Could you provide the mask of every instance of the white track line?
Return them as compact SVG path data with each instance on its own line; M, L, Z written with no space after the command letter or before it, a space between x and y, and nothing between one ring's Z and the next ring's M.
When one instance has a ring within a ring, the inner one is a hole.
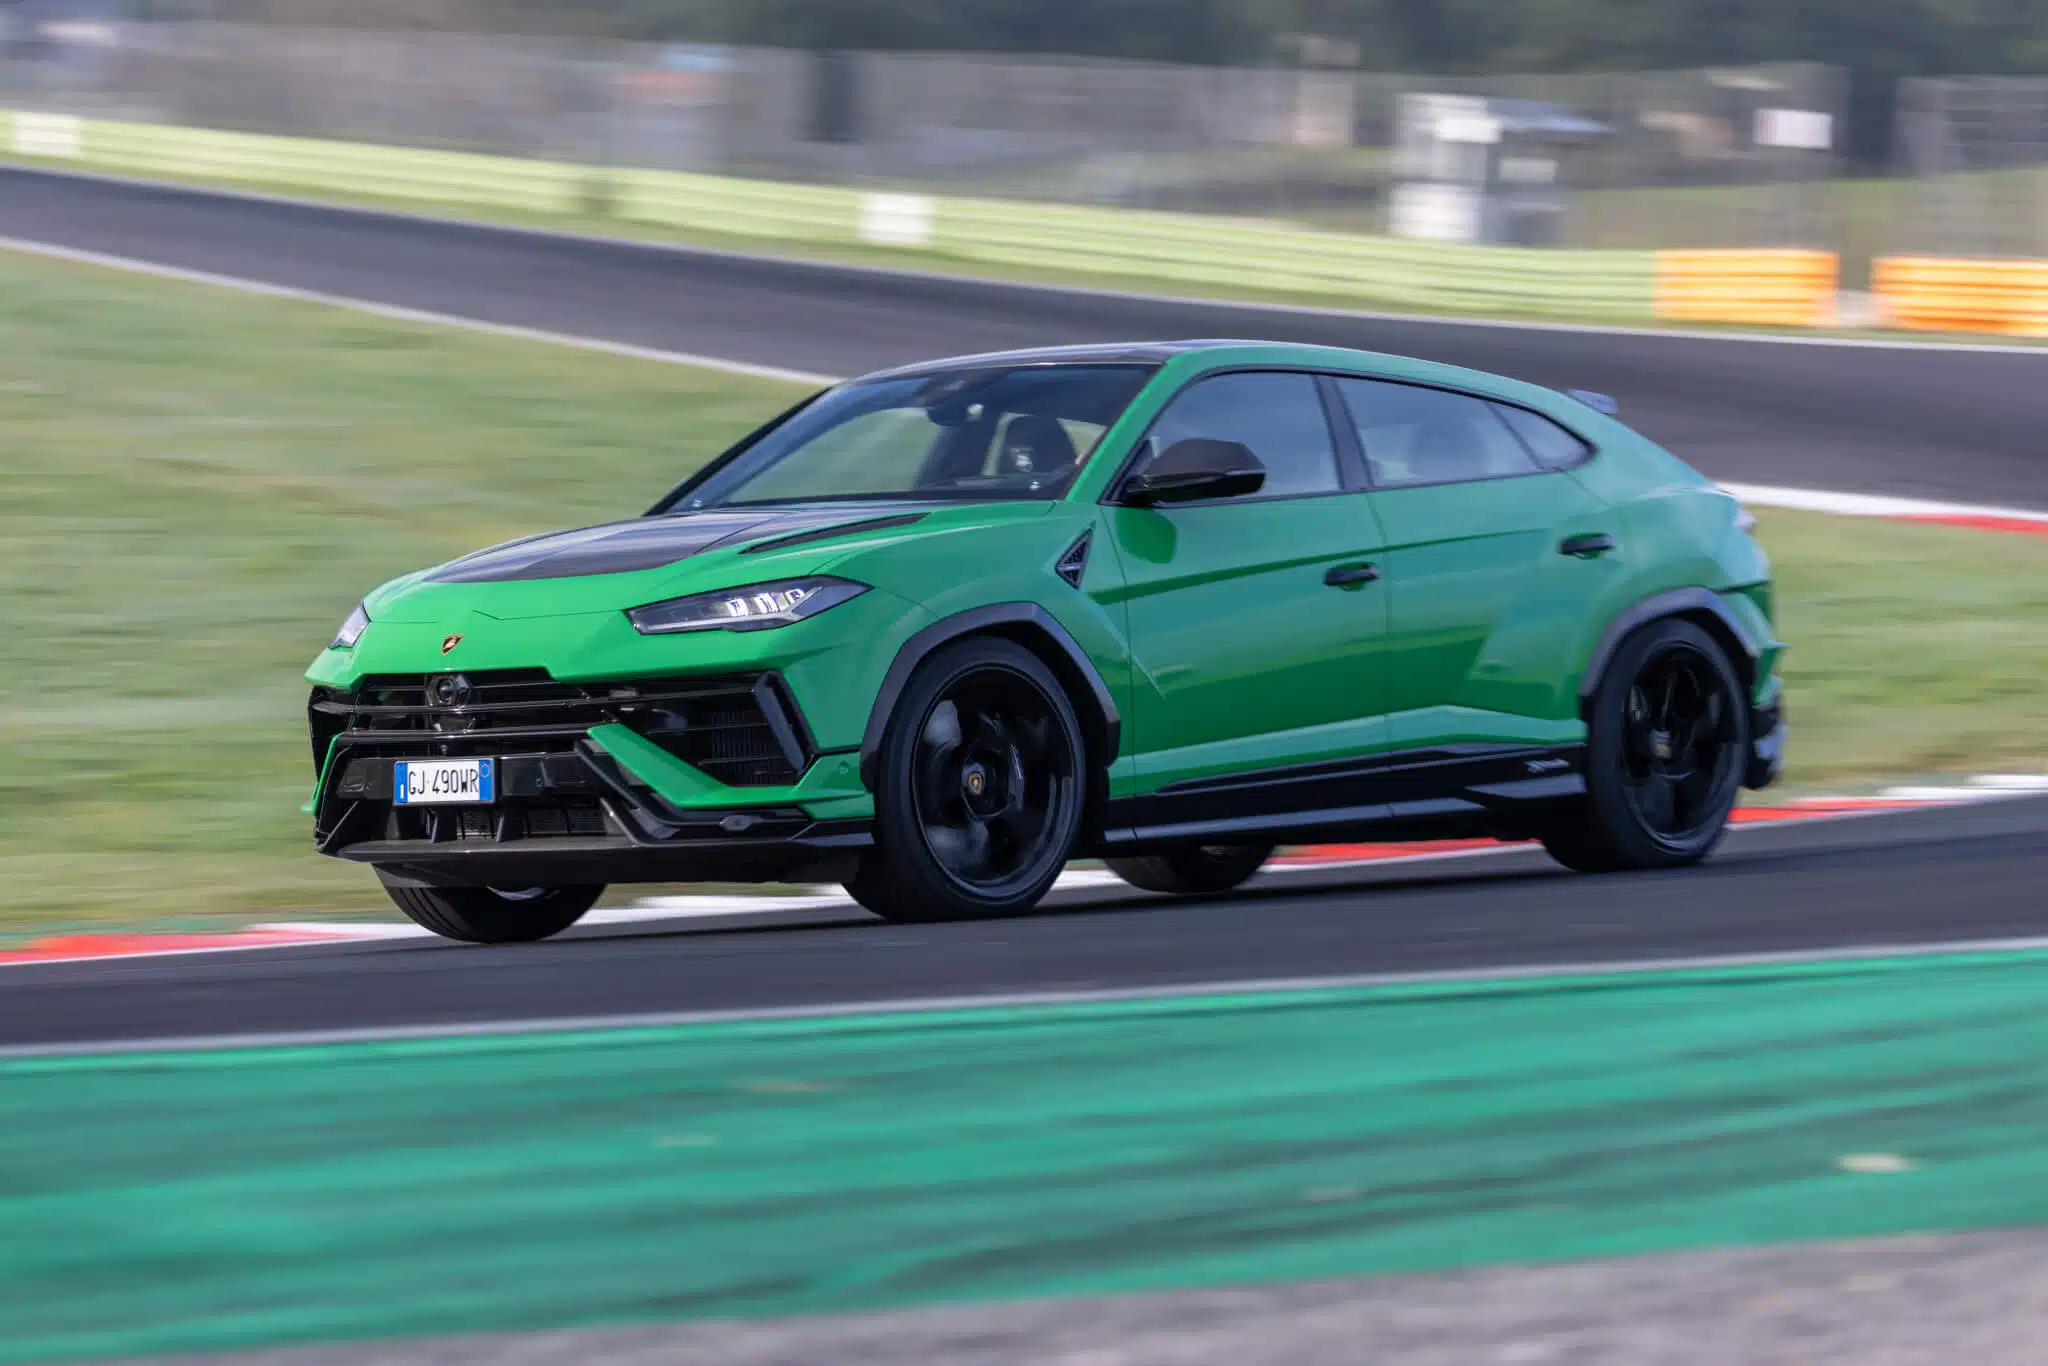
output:
M1880 795L1893 800L1950 804L1982 803L2003 800L2028 794L2022 791L2006 790L1985 787L1929 786L1908 785L1885 789Z
M1455 327L1737 343L1972 353L2048 355L2048 347L1996 342L1950 342L1900 338L1860 338L1553 321L1524 321L1368 310L1209 296L1182 296L1130 290L756 252L647 238L613 236L222 186L193 184L0 159L0 167L53 177L131 186L164 192L277 205L467 229L537 239L749 262L767 261L819 271L870 275L907 280L980 285L1037 292L1162 304L1229 307L1282 314Z
M1253 994L1292 994L1401 986L1444 987L1563 978L1612 978L1645 973L1702 972L1777 966L1824 966L1900 957L1949 958L1974 954L2048 951L2048 937L1943 942L1915 942L1797 951L1524 965L1422 972L1231 980L1144 987L871 1000L788 1007L517 1019L454 1024L311 1031L278 1031L0 1047L0 1060L134 1053L183 1052L647 1029L692 1025L1140 1002L1167 999L1193 1002Z
M1895 519L1906 518L1993 518L2037 522L2048 528L2048 512L1883 496L1737 483L1721 483L1720 487L1743 503L1822 512L1838 515Z
M136 274L210 286L250 294L325 305L400 321L456 328L525 341L544 343L647 361L694 366L756 378L819 386L837 383L838 377L617 342L388 304L372 300L172 266L127 257L1 236L0 249Z

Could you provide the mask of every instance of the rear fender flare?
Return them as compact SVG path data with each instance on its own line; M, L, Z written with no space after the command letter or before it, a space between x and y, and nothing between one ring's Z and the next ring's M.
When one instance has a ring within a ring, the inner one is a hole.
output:
M1746 690L1754 687L1762 648L1745 623L1713 591L1691 586L1658 593L1626 608L1609 622L1590 655L1578 688L1578 708L1581 718L1589 720L1590 704L1623 641L1633 632L1650 623L1665 618L1682 618L1702 626L1730 651L1730 660Z

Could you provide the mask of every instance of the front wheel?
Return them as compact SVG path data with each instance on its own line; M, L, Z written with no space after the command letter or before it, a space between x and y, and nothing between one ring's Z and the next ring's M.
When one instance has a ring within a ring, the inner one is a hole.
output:
M1070 857L1082 827L1086 758L1075 713L1058 681L1034 654L1009 640L978 636L943 648L918 667L906 687L885 733L877 774L875 846L865 855L847 889L862 906L889 920L946 921L1022 914L1041 900Z
M392 901L416 923L443 937L468 943L491 944L530 942L546 939L571 927L595 904L605 889L601 885L552 888L501 889L481 887L429 887L392 878L379 871L379 877Z
M1117 877L1140 890L1179 895L1217 894L1235 888L1254 875L1275 849L1271 844L1189 846L1154 855L1125 858L1105 858L1105 865Z
M1624 642L1591 700L1584 797L1563 810L1543 836L1544 847L1563 865L1585 873L1684 866L1702 860L1720 840L1737 798L1748 748L1748 708L1741 684L1722 647L1699 626L1681 619L1664 619L1645 626Z

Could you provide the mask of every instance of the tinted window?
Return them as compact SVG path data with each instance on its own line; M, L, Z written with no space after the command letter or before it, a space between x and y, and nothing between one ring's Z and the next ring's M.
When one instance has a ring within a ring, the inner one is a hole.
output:
M1535 460L1486 402L1472 397L1429 388L1372 380L1345 379L1337 381L1377 486L1397 486L1467 481L1539 472Z
M1339 488L1335 451L1314 378L1305 374L1254 372L1218 376L1198 381L1172 400L1153 427L1150 438L1154 452L1163 452L1181 439L1202 438L1239 442L1249 448L1266 469L1266 480L1257 496L1268 497L1333 491Z
M1527 410L1496 403L1495 410L1530 450L1540 465L1550 469L1564 469L1579 464L1591 454L1591 447L1581 439L1552 420Z

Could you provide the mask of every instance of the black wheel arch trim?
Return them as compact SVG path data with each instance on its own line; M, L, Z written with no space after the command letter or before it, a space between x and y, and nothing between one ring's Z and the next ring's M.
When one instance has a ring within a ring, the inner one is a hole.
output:
M1106 769L1119 752L1121 729L1120 713L1108 688L1088 656L1062 624L1042 607L1031 603L1003 603L965 610L922 629L905 641L885 675L874 702L860 748L860 777L869 791L875 790L882 745L890 718L916 667L941 647L971 634L988 633L1004 635L1023 644L1034 635L1050 642L1060 657L1052 662L1056 676L1073 691L1077 681L1085 696L1072 698L1095 759L1097 771Z
M1729 661L1742 673L1745 687L1752 686L1763 647L1748 626L1728 607L1719 594L1705 588L1689 587L1664 591L1634 603L1611 619L1591 653L1577 689L1582 719L1622 643L1631 633L1657 620L1676 617L1687 618L1707 613L1740 648L1743 657Z

